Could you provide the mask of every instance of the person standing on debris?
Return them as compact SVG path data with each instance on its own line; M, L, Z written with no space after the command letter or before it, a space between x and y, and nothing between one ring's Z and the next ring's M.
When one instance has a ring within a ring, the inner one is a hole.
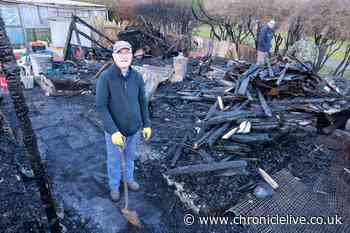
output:
M257 56L257 64L260 65L265 64L267 57L268 59L268 54L272 46L273 31L275 27L275 22L274 20L270 20L260 31L258 37Z
M129 188L134 191L139 190L140 186L134 179L134 161L136 157L136 147L137 143L140 138L140 129L142 128L143 137L147 141L151 135L151 126L147 103L145 95L144 81L141 75L131 67L131 62L133 57L131 45L125 41L117 41L113 47L113 64L109 66L106 70L102 72L97 82L96 93L96 110L103 124L107 150L107 169L111 199L115 201L119 200L120 196L119 188L122 175L120 167L120 148L124 148L125 159L126 179Z

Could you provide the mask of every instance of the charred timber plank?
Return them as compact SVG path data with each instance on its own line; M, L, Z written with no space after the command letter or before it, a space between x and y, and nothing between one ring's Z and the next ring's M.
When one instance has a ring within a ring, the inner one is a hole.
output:
M266 101L262 93L258 87L257 90L257 91L259 99L261 103L261 105L264 111L267 116L272 117L272 115L273 115L271 110Z
M203 101L204 99L200 96L183 96L177 97L179 96L175 96L172 98L179 98L183 100L196 101ZM169 95L167 98L171 98Z
M255 118L243 119L245 118L237 120L237 123L241 123L245 121L248 121L252 123L252 125L255 124L277 124L280 122L276 119L270 118L266 118L267 117L263 118Z
M242 144L234 144L230 145L223 145L215 147L216 148L220 150L222 150L228 152L234 153L239 152L247 153L251 151L250 147L246 145Z
M204 119L204 121L216 114L218 105L218 101L216 101L210 108L206 115ZM200 128L197 136L195 140L196 141L197 141L204 135L207 128L203 123L202 121L200 127Z
M205 120L206 120L213 116L217 111L218 101L216 101L210 108L208 112L207 113L207 114L204 119Z
M225 101L240 101L245 99L244 97L240 96L230 96L227 95L222 97L222 99ZM208 101L215 102L217 100L217 96L213 95L204 94L200 97L202 97L201 101Z
M68 29L68 33L67 35L65 44L63 52L64 56L64 60L67 60L68 58L70 46L72 35L75 23L75 21L73 18L72 21L71 21Z
M236 142L249 144L252 143L256 143L269 142L273 140L273 138L269 135L271 134L263 133L253 133L249 134L235 134L230 137L231 140Z
M96 40L91 37L85 33L79 30L80 29L75 29L76 34L80 34L81 35L87 39L93 42L97 45L101 47L102 48L109 50L112 52L113 51L105 47L100 43Z
M350 100L350 96L343 96L345 97L323 98L296 98L292 100L286 100L272 101L268 101L268 103L275 105L284 105L300 103L317 103L330 102L334 102L344 100Z
M251 126L254 131L260 131L267 132L278 129L280 127L279 123L275 123L271 122L272 123L253 123Z
M205 133L198 139L194 142L193 147L194 149L198 149L200 146L204 144L206 140L218 127L214 127Z
M253 101L254 99L251 94L249 90L248 89L246 95L247 93L247 97L249 101Z
M215 144L215 143L225 132L229 127L230 125L230 123L225 123L225 124L213 132L209 137L207 141L207 142L210 148L211 147Z
M281 73L276 83L278 87L280 85L284 78L286 74L287 69L288 71L289 65L288 63L287 63Z
M225 86L231 87L235 87L235 83L231 81L221 79L217 79L219 80L215 80L220 84L221 84Z
M56 90L56 91L49 94L49 96L59 97L60 96L72 96L81 95L87 90Z
M240 85L237 92L238 95L245 96L248 88L249 82L250 84L251 76L249 76L245 78L240 82Z
M274 72L273 72L271 64L270 59L267 59L267 65L269 73L269 77L271 78L275 77Z
M197 102L206 102L215 103L217 100L217 96L213 95L204 94L201 96L187 96L169 95L162 95L159 97L163 98L176 99L180 99ZM231 101L242 101L246 99L246 97L240 96L227 96L227 95L222 97L223 100L226 101L230 102Z
M115 42L112 40L103 33L99 31L90 25L82 19L79 17L74 15L73 18L73 20L82 24L87 27L91 30L98 34L99 36L103 37L107 40L112 44Z
M176 164L181 155L183 148L185 143L188 139L190 132L187 132L181 141L181 143L177 146L173 157L171 161L171 167L175 167Z
M2 70L8 83L8 88L19 124L21 130L23 143L25 147L25 154L30 162L40 194L41 203L37 203L45 210L49 231L53 233L61 233L60 219L57 215L57 211L51 189L50 180L39 152L38 144L36 135L32 127L32 123L29 114L29 110L20 82L20 69L18 65L8 36L5 28L5 24L2 17L0 15L0 45L0 62L2 66ZM6 179L10 179L10 177L6 177Z
M244 73L242 75L237 83L237 84L235 87L235 94L238 95L245 96L247 91L250 80L257 72L259 70L259 66L255 65L251 65L249 69Z
M198 151L201 157L206 163L211 163L216 161L204 150L202 149Z
M215 125L227 122L232 122L234 121L242 118L255 117L256 115L255 113L243 112L239 112L239 113L223 115L224 116L217 116L212 118L205 122L203 123L206 125Z
M80 49L80 52L79 59L85 58L84 49L83 51L82 46L79 33L80 32L77 27L76 22L73 26L73 30L75 31L76 42L77 41L79 49Z
M222 110L223 112L224 108L224 104L223 100L221 96L218 96L217 99L219 106L220 110Z
M138 29L140 32L149 37L157 41L161 44L167 48L171 47L162 39L156 36L152 35L152 34L147 32L144 30Z
M166 174L169 175L174 175L189 174L198 173L209 172L226 169L230 168L231 169L235 168L237 169L241 169L246 167L247 166L247 162L243 160L235 160L237 161L232 161L207 164L201 164L184 166L175 168L167 171Z

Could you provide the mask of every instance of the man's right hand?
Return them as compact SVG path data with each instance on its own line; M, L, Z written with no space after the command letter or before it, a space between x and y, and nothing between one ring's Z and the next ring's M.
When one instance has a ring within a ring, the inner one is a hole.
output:
M112 134L112 143L121 147L122 148L124 148L125 144L125 136L124 136L118 131L119 132L114 132L116 133Z

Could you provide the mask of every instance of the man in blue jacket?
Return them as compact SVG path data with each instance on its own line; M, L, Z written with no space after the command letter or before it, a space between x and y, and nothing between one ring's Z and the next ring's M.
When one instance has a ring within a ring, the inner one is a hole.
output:
M268 54L272 46L273 31L275 27L275 22L274 20L270 20L260 31L258 38L257 55L257 64L260 65L265 64L267 57L268 59Z
M134 178L134 165L136 146L140 136L140 129L142 129L144 139L147 140L151 137L151 126L145 93L144 82L142 76L130 66L133 58L132 49L131 45L125 41L118 41L114 44L113 51L113 59L114 63L101 73L97 83L96 92L96 110L103 123L107 150L107 170L109 181L110 194L113 201L118 201L120 197L119 187L120 185L120 180L122 176L120 168L120 149L123 148L125 156L126 180L129 188L134 191L138 191L140 187Z

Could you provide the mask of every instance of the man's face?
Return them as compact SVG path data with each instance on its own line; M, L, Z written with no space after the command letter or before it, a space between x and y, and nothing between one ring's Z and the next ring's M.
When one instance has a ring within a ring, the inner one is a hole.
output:
M120 69L124 69L128 68L131 64L133 56L131 51L129 49L125 48L122 49L117 52L114 52L113 55L113 59L115 63Z
M268 22L270 23L267 24L268 26L271 30L275 29L275 23Z

